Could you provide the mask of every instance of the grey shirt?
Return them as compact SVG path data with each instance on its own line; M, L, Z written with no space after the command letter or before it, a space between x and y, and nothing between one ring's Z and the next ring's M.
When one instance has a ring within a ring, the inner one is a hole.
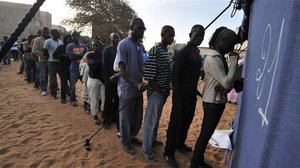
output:
M43 50L44 44L46 40L47 39L41 36L36 38L35 37L34 42L32 48L32 53L38 57L39 62L48 62L48 58L47 57L43 55Z
M222 57L217 51L213 50L211 54L207 56L205 60L204 61L204 66L203 64L205 75L205 81L203 97L203 102L212 103L216 103L220 104L228 102L227 101L227 94L233 87L234 76L235 76L238 58L237 56L232 56L230 57L229 70L227 74L226 74L224 65L222 61ZM215 88L218 83L222 85L224 89L224 92L218 91Z

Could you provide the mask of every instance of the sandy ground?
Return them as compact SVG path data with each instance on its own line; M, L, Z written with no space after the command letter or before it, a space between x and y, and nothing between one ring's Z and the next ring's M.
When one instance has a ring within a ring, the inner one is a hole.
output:
M91 116L84 113L82 100L79 98L80 107L72 107L68 99L68 104L61 104L59 100L52 100L50 96L42 97L38 91L33 89L33 84L28 84L24 79L23 75L16 75L20 64L12 61L12 65L8 66L1 65L0 78L0 167L6 168L11 167L25 167L34 168L57 167L61 168L78 167L90 168L101 167L136 167L140 168L161 167L169 167L162 157L164 146L155 147L154 151L158 159L158 163L150 163L146 161L141 151L141 146L133 146L137 152L134 156L125 153L122 149L117 134L114 124L110 130L102 130L91 140L92 150L89 152L83 147L85 139L89 137L97 130L101 127L94 124ZM187 138L186 144L193 147L200 131L202 120L202 102L198 97L196 113ZM214 148L209 145L206 151L205 157L208 163L216 168L229 167L223 164L224 150ZM170 96L165 106L160 123L158 138L165 143L166 140L166 132L169 120L171 105ZM229 129L233 120L237 107L235 104L227 104L225 111L217 128L220 129ZM180 167L189 167L192 154L182 154L177 152L175 156L179 163ZM77 95L81 94L81 85L79 81L77 87ZM143 133L141 128L138 138L142 138ZM146 100L145 98L144 109L145 109ZM203 85L201 83L199 90Z

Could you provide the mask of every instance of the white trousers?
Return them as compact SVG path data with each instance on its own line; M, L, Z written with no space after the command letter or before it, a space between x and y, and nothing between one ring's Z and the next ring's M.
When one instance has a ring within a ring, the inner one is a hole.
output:
M90 99L91 115L96 115L99 110L99 99L101 99L101 111L104 111L105 93L105 87L103 83L98 79L90 78L89 76L87 83L89 97Z

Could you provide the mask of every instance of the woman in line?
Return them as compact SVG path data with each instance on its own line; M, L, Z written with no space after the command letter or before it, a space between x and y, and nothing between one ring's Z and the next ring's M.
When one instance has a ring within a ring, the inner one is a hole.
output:
M200 134L197 140L194 150L193 156L191 162L191 167L193 168L202 167L209 168L210 166L204 162L204 153L206 149L208 142L214 131L222 115L225 108L225 104L227 103L227 94L233 87L234 78L235 76L238 58L238 54L233 52L234 47L238 41L238 37L235 32L225 27L219 27L214 33L209 43L209 46L213 51L211 55L207 56L204 62L205 82L203 97L203 103L204 115ZM224 55L229 53L229 61L230 59L229 68Z

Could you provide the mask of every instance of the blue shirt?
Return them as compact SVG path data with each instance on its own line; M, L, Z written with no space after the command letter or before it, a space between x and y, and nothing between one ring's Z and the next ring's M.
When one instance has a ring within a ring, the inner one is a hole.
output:
M71 61L70 68L69 68L71 72L79 72L79 60L81 60L81 59L88 50L86 46L87 45L81 44L83 43L77 44L73 42L73 43L68 44L66 48L66 54L67 54Z
M143 45L141 43L135 42L133 41L131 37L128 37L119 42L117 49L117 57L119 57L119 62L117 63L123 62L126 66L126 70L129 77L139 82L142 82L143 78L143 55L145 50ZM142 96L142 94L138 89L137 87L123 79L124 78L120 78L118 81L118 95L128 99L131 98L138 96Z

